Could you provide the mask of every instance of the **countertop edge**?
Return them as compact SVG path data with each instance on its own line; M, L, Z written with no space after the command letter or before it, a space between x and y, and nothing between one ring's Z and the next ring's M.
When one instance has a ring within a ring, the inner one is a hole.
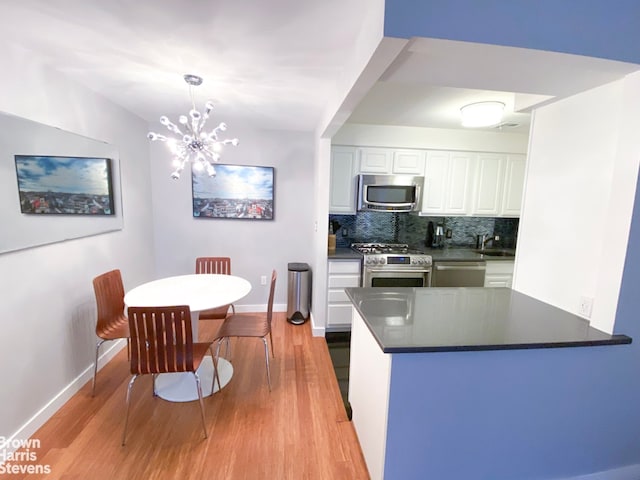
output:
M602 346L632 344L632 338L625 335L617 335L608 340L592 340L569 342L550 342L519 344L497 345L471 345L449 346L399 347L384 347L377 341L383 353L423 353L446 352L469 351L487 351L510 350L542 349L559 348L589 347Z

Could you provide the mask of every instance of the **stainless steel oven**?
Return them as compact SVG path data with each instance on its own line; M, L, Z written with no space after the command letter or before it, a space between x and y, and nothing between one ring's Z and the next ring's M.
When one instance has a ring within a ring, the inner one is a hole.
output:
M420 252L410 250L406 244L355 244L351 246L363 254L363 264L362 287L431 287L432 261L431 256L425 255Z
M367 267L363 267L363 287L427 287L431 286L431 269L398 269Z

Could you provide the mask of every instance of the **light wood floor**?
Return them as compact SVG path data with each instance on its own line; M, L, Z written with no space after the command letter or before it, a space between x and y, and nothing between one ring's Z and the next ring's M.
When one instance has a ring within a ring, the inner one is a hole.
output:
M288 324L283 312L274 315L273 333L276 358L271 363L273 389L270 394L267 387L262 342L258 339L232 339L233 379L220 393L205 398L205 414L210 438L204 439L197 402L173 403L151 396L151 378L142 377L137 380L133 391L129 430L126 447L121 447L126 387L130 378L125 350L121 351L98 375L96 396L91 398L90 383L86 385L33 436L41 441L36 464L51 466L51 474L45 478L80 479L92 478L103 479L363 479L369 478L353 426L347 419L324 339L312 337L309 322L299 326ZM215 321L200 321L200 339L212 338L219 324Z

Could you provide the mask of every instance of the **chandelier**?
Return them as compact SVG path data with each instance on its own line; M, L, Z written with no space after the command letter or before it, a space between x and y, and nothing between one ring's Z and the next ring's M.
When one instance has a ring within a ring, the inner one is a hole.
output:
M192 162L192 168L196 171L205 171L211 177L215 176L216 172L213 164L218 162L223 145L230 145L237 146L239 142L237 138L231 139L219 140L218 133L226 131L227 127L226 123L221 123L212 130L208 132L203 129L213 109L212 101L206 101L204 113L200 113L195 107L193 96L192 87L201 85L203 81L201 77L185 73L184 80L189 86L189 92L192 106L188 117L184 115L179 116L178 121L180 127L169 120L167 116L160 116L160 122L175 136L167 136L152 132L147 133L147 138L152 141L161 141L166 143L173 156L173 165L175 169L171 176L174 180L179 178L187 163Z

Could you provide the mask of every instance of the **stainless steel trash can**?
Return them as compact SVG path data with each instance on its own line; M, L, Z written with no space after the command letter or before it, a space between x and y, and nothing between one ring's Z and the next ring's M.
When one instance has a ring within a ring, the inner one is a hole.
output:
M287 320L291 323L297 325L303 324L309 317L309 313L311 293L311 274L309 265L306 263L288 263L288 284L287 307Z

